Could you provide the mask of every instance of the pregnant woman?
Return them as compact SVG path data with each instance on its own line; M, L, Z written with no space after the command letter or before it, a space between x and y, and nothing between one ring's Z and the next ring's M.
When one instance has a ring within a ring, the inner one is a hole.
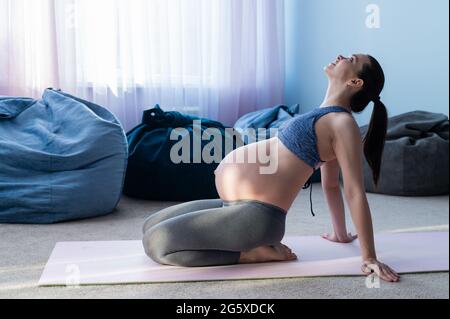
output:
M227 155L216 170L216 187L221 199L193 201L167 208L152 215L145 221L143 243L147 255L156 262L163 264L190 267L283 261L290 261L298 259L291 249L280 243L285 233L286 215L302 187L307 188L316 169L321 169L322 185L331 212L334 232L322 237L333 242L350 243L358 237L361 246L362 262L361 270L368 275L373 268L383 280L394 282L399 280L398 274L388 266L378 261L375 248L371 214L365 192L363 176L363 156L365 156L372 170L374 183L378 183L382 155L387 127L387 111L379 96L384 86L384 73L378 61L369 55L357 54L350 57L339 56L324 69L330 83L325 98L321 106L305 114L293 118L282 125L276 137L241 147ZM371 101L375 103L367 134L362 142L359 128L352 114L362 112ZM344 192L358 236L346 232L344 205L339 182L340 170L344 180ZM263 162L256 154L268 154Z

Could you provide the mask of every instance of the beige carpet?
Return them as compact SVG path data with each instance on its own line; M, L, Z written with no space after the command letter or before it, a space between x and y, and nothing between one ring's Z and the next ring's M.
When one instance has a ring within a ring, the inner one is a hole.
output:
M62 288L58 287L38 288L37 283L47 260L57 241L91 241L140 239L142 223L147 216L174 203L145 201L123 198L114 214L105 217L62 224L45 226L31 225L0 225L0 298L190 298L194 299L211 298L393 298L449 298L449 273L410 274L403 276L400 284L381 283L381 288L367 289L364 277L334 277L205 282L110 286L92 286L77 288ZM373 214L375 231L383 232L448 230L449 218L449 196L429 197L402 197L368 194L369 203ZM313 193L313 201L316 217L310 216L309 197L309 190L300 194L287 218L287 235L316 235L330 230L330 220L324 197L319 184L315 183Z

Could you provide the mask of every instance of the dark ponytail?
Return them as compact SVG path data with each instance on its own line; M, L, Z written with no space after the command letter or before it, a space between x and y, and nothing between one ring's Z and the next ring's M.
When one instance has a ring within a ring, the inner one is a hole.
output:
M371 64L364 64L362 71L358 75L364 82L363 88L354 95L351 100L351 105L352 111L358 113L363 111L372 100L374 106L367 132L363 140L364 146L364 154L368 163L371 168L375 188L377 188L379 180L383 153L386 137L388 121L388 115L386 107L381 101L379 96L384 86L385 80L384 73L379 63L375 58L368 56Z
M388 117L385 105L379 99L374 101L374 106L369 126L366 134L364 138L364 153L367 161L372 170L373 179L375 187L377 189L381 167L382 158L387 130Z

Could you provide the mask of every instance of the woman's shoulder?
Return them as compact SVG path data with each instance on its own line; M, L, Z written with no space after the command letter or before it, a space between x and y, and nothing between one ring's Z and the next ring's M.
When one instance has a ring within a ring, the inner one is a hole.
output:
M335 114L332 119L331 124L342 129L346 128L345 127L358 125L354 117L351 113L345 112L338 112L333 114Z

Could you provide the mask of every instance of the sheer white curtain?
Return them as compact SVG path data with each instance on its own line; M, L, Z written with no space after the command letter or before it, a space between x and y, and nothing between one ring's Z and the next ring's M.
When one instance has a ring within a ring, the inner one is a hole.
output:
M105 106L115 113L128 130L140 122L142 111L159 103L164 110L175 110L198 115L221 121L231 126L238 117L248 112L267 107L283 102L284 88L284 4L282 0L0 0L0 95L21 95L38 97L46 87L55 87Z

